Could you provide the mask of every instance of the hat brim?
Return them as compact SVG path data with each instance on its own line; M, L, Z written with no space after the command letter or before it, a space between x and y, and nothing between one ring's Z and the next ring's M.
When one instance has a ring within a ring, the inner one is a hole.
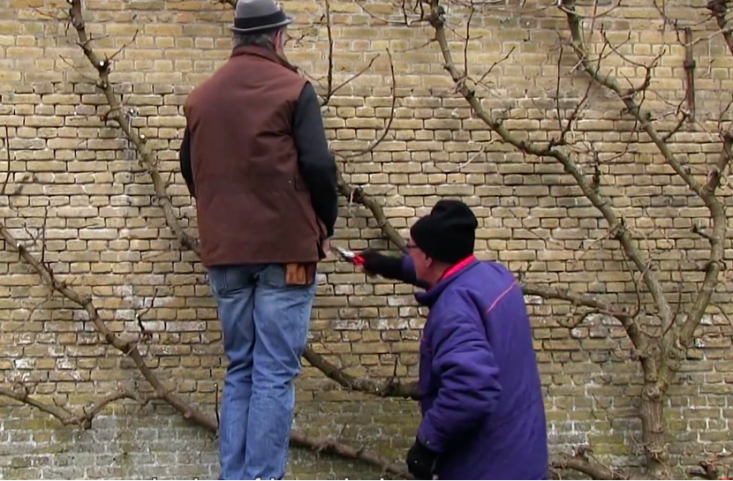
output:
M291 17L286 17L286 19L279 22L273 24L263 25L255 27L247 28L239 28L232 25L229 27L232 32L241 33L249 33L267 30L288 25L289 24L293 23L294 19Z

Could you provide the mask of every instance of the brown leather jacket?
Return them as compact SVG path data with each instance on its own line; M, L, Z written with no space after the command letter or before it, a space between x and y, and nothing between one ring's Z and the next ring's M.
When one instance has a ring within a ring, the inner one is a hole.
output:
M249 46L235 49L227 63L189 95L184 106L187 123L187 132L195 187L202 262L205 266L252 263L315 263L323 257L319 247L328 230L315 214L309 190L298 168L298 155L292 132L294 108L306 82L288 62L273 52L259 47ZM336 207L334 193L333 211Z

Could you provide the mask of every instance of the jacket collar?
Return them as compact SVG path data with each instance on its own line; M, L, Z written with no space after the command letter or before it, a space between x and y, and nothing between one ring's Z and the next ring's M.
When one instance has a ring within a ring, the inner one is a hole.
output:
M431 288L424 292L416 294L415 297L418 302L429 307L433 305L448 285L481 262L473 255L470 256L455 264L447 270L436 284Z
M282 56L271 50L257 46L248 45L238 47L233 50L230 58L233 58L243 56L254 56L266 59L279 64L297 73L298 69Z

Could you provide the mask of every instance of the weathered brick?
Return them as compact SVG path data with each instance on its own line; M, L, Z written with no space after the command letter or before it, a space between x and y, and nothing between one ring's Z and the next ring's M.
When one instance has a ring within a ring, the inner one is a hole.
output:
M0 207L0 218L25 245L79 292L90 295L109 328L132 340L140 339L139 315L153 338L140 344L147 361L170 387L210 413L227 364L221 349L221 330L203 266L173 241L149 179L131 145L112 122L102 123L108 100L90 79L96 75L77 46L65 41L62 23L40 21L41 0L6 0L0 27L0 183L6 169L5 125L11 148L11 207ZM331 2L335 59L333 85L341 85L381 52L371 69L342 86L323 111L331 149L359 155L340 163L345 178L373 195L401 236L441 198L462 198L480 219L476 245L480 259L495 259L537 283L637 305L634 284L639 272L629 273L617 240L607 233L605 220L557 160L523 155L497 137L456 92L430 31L385 26L352 2ZM124 107L136 109L131 128L145 135L181 222L196 235L196 209L178 171L178 155L185 119L181 107L192 88L209 76L229 56L231 11L223 2L86 0L84 15L97 54L110 56L135 37L135 41L116 55L110 79ZM575 146L557 146L590 177L595 167L589 147L599 154L600 188L635 240L646 251L673 304L692 305L710 255L708 242L691 231L694 222L710 229L709 212L643 134L617 97L601 89L592 91L566 139ZM218 465L214 446L169 409L156 406L141 415L132 404L115 403L79 438L43 415L1 404L0 441L10 454L0 458L0 477L77 477L215 477ZM638 438L634 417L642 377L620 325L606 316L592 315L571 332L557 323L578 316L566 303L529 301L553 449L592 442L595 453L634 466L639 460L627 450ZM131 362L106 345L80 310L48 292L15 252L0 250L0 374L4 382L31 381L37 394L50 402L88 403L128 382L148 391ZM544 148L550 139L559 139L558 102L564 125L585 94L588 82L568 49L558 69L557 31L568 29L562 16L521 11L504 20L489 14L474 17L467 53L472 81L496 63L482 86L467 82L489 114L520 141ZM322 262L309 336L314 350L357 375L382 379L417 375L419 342L427 311L416 306L412 287L365 276L344 262ZM728 386L733 381L728 320L706 316L699 339L670 390L670 450L677 462L696 465L702 449L718 452L726 439ZM602 61L623 88L643 82L643 65L667 47L653 73L652 92L643 100L662 136L677 125L672 111L685 95L684 50L670 30L663 39L655 6L632 1L604 20L604 33L619 54L607 54ZM322 436L354 438L401 460L420 416L414 402L387 403L340 389L308 365L298 383L298 428ZM701 185L721 146L707 132L718 131L717 117L728 100L733 59L719 36L712 36L698 55L696 83L697 124L675 134L672 150ZM343 199L335 238L353 249L389 247L367 210ZM380 475L295 451L291 468L297 477L376 477ZM326 84L326 30L321 24L316 41L288 51L290 59ZM288 0L284 6L298 18L297 30L323 13L322 3ZM392 114L391 70L384 49L390 48L396 76L395 118L383 141L373 152L364 152L382 133ZM698 20L700 3L685 0L667 13L679 20ZM457 4L447 9L451 27L465 35L466 8ZM394 4L369 2L364 5L373 15L403 19ZM464 41L451 31L449 41L458 70L463 71ZM727 291L719 290L713 300L731 315ZM720 196L727 207L732 199L725 185ZM194 462L181 458L182 451L198 453ZM700 23L694 34L698 44L706 27ZM733 259L733 252L726 241L725 260ZM602 44L589 44L594 56Z

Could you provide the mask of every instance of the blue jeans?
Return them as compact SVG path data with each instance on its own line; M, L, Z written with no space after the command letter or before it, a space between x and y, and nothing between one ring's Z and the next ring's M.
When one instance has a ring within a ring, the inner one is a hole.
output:
M209 269L209 278L222 326L224 349L229 362L225 376L219 429L220 479L283 479L285 472L295 397L293 381L301 369L300 357L306 345L311 309L317 283L306 286L286 286L283 266L275 264L213 267Z

